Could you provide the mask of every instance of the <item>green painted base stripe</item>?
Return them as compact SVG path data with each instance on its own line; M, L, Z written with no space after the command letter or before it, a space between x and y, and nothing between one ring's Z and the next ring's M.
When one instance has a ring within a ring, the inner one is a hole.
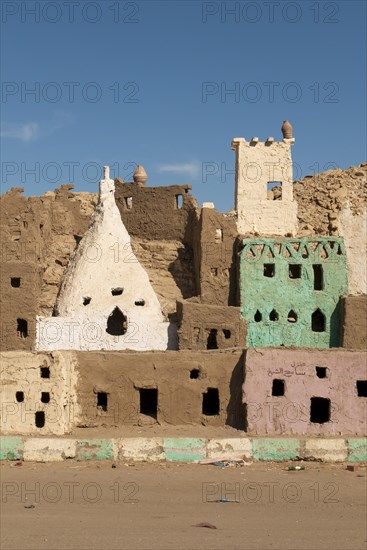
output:
M206 439L200 438L164 438L163 443L164 448L171 449L200 449L206 446Z
M348 447L348 461L353 462L360 462L367 461L367 438L354 438L347 441Z
M23 460L23 449L24 445L21 437L13 436L0 436L0 460L8 460L12 461L17 460Z
M95 460L114 459L113 440L99 440L79 440L77 444L76 455L77 460Z
M275 461L287 460L298 457L300 454L301 441L294 439L262 439L252 439L253 447L253 456L254 460Z

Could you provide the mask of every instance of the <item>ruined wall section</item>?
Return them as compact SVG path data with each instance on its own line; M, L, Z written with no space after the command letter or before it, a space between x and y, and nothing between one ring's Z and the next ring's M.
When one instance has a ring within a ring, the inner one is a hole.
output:
M339 168L307 176L300 180L295 181L293 186L294 197L298 204L299 236L323 235L344 236L340 229L339 221L343 210L349 202L351 212L353 216L364 216L367 206L367 196L366 173L367 163L363 163L358 166L353 166L345 170Z
M201 211L199 233L199 241L200 245L199 250L199 292L202 303L215 305L232 306L237 305L237 272L238 268L236 244L237 232L237 227L235 218L228 215L219 213L211 206L204 205Z
M348 292L352 295L356 295L367 294L367 208L361 213L353 213L350 206L348 206L342 210L339 219L339 232L344 238L345 244L347 251L347 257L349 280Z
M346 296L342 298L342 347L345 348L355 350L367 350L367 295L362 296Z
M115 179L115 199L121 215L122 220L127 230L132 237L145 238L151 240L172 240L192 245L193 235L192 237L193 223L197 216L197 202L190 193L191 185L180 185L156 187L146 187L142 184L132 183L122 183L119 179Z
M246 321L240 317L240 308L225 306L218 306L203 304L191 300L177 303L177 312L179 327L178 335L179 337L179 349L182 350L186 349L195 350L241 348L245 347L246 337Z

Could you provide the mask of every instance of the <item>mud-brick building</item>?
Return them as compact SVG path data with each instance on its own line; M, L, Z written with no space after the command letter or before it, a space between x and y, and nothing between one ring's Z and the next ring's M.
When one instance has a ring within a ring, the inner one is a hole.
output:
M124 426L177 425L228 426L251 434L360 435L365 433L367 385L366 360L367 334L366 266L361 259L366 200L357 212L355 195L344 209L331 196L327 220L321 210L312 230L304 228L304 204L300 219L292 173L291 147L295 144L289 128L282 141L236 138L232 144L236 154L235 211L218 213L211 202L198 205L188 186L148 187L141 166L130 183L110 179L107 166L98 193L73 193L71 184L39 197L24 197L18 187L1 196L1 233L5 246L1 274L1 398L5 404L0 418L3 433L67 434L79 427L122 430Z
M339 347L341 343L341 297L348 292L346 253L342 237L304 238L299 239L289 238L265 239L244 239L240 265L241 312L248 324L247 346L252 347L283 346L292 346L315 348Z

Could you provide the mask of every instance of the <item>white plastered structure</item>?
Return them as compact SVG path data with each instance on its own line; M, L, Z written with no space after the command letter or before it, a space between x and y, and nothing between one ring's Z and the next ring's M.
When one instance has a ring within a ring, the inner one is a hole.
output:
M114 196L115 189L114 182L109 176L109 168L105 167L104 179L100 183L99 203L96 208L90 227L80 242L64 276L55 309L57 315L49 318L37 317L36 349L41 351L62 350L161 350L177 348L176 326L164 321L160 304L144 268L139 262L132 249L130 237L122 221Z
M255 137L249 142L242 138L233 138L232 147L236 154L236 188L235 195L238 218L237 225L239 234L256 233L263 236L269 235L285 235L289 233L296 236L297 230L297 203L293 199L293 185L291 148L294 142L293 138L277 142L270 138L265 142L261 142ZM282 186L282 200L268 200L268 183L281 182Z

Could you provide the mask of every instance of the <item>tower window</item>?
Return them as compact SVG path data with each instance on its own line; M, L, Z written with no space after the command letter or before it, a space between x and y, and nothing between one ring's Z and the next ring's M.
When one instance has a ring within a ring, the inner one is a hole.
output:
M19 288L21 284L21 280L20 277L13 277L10 279L11 285L11 286L15 288Z

